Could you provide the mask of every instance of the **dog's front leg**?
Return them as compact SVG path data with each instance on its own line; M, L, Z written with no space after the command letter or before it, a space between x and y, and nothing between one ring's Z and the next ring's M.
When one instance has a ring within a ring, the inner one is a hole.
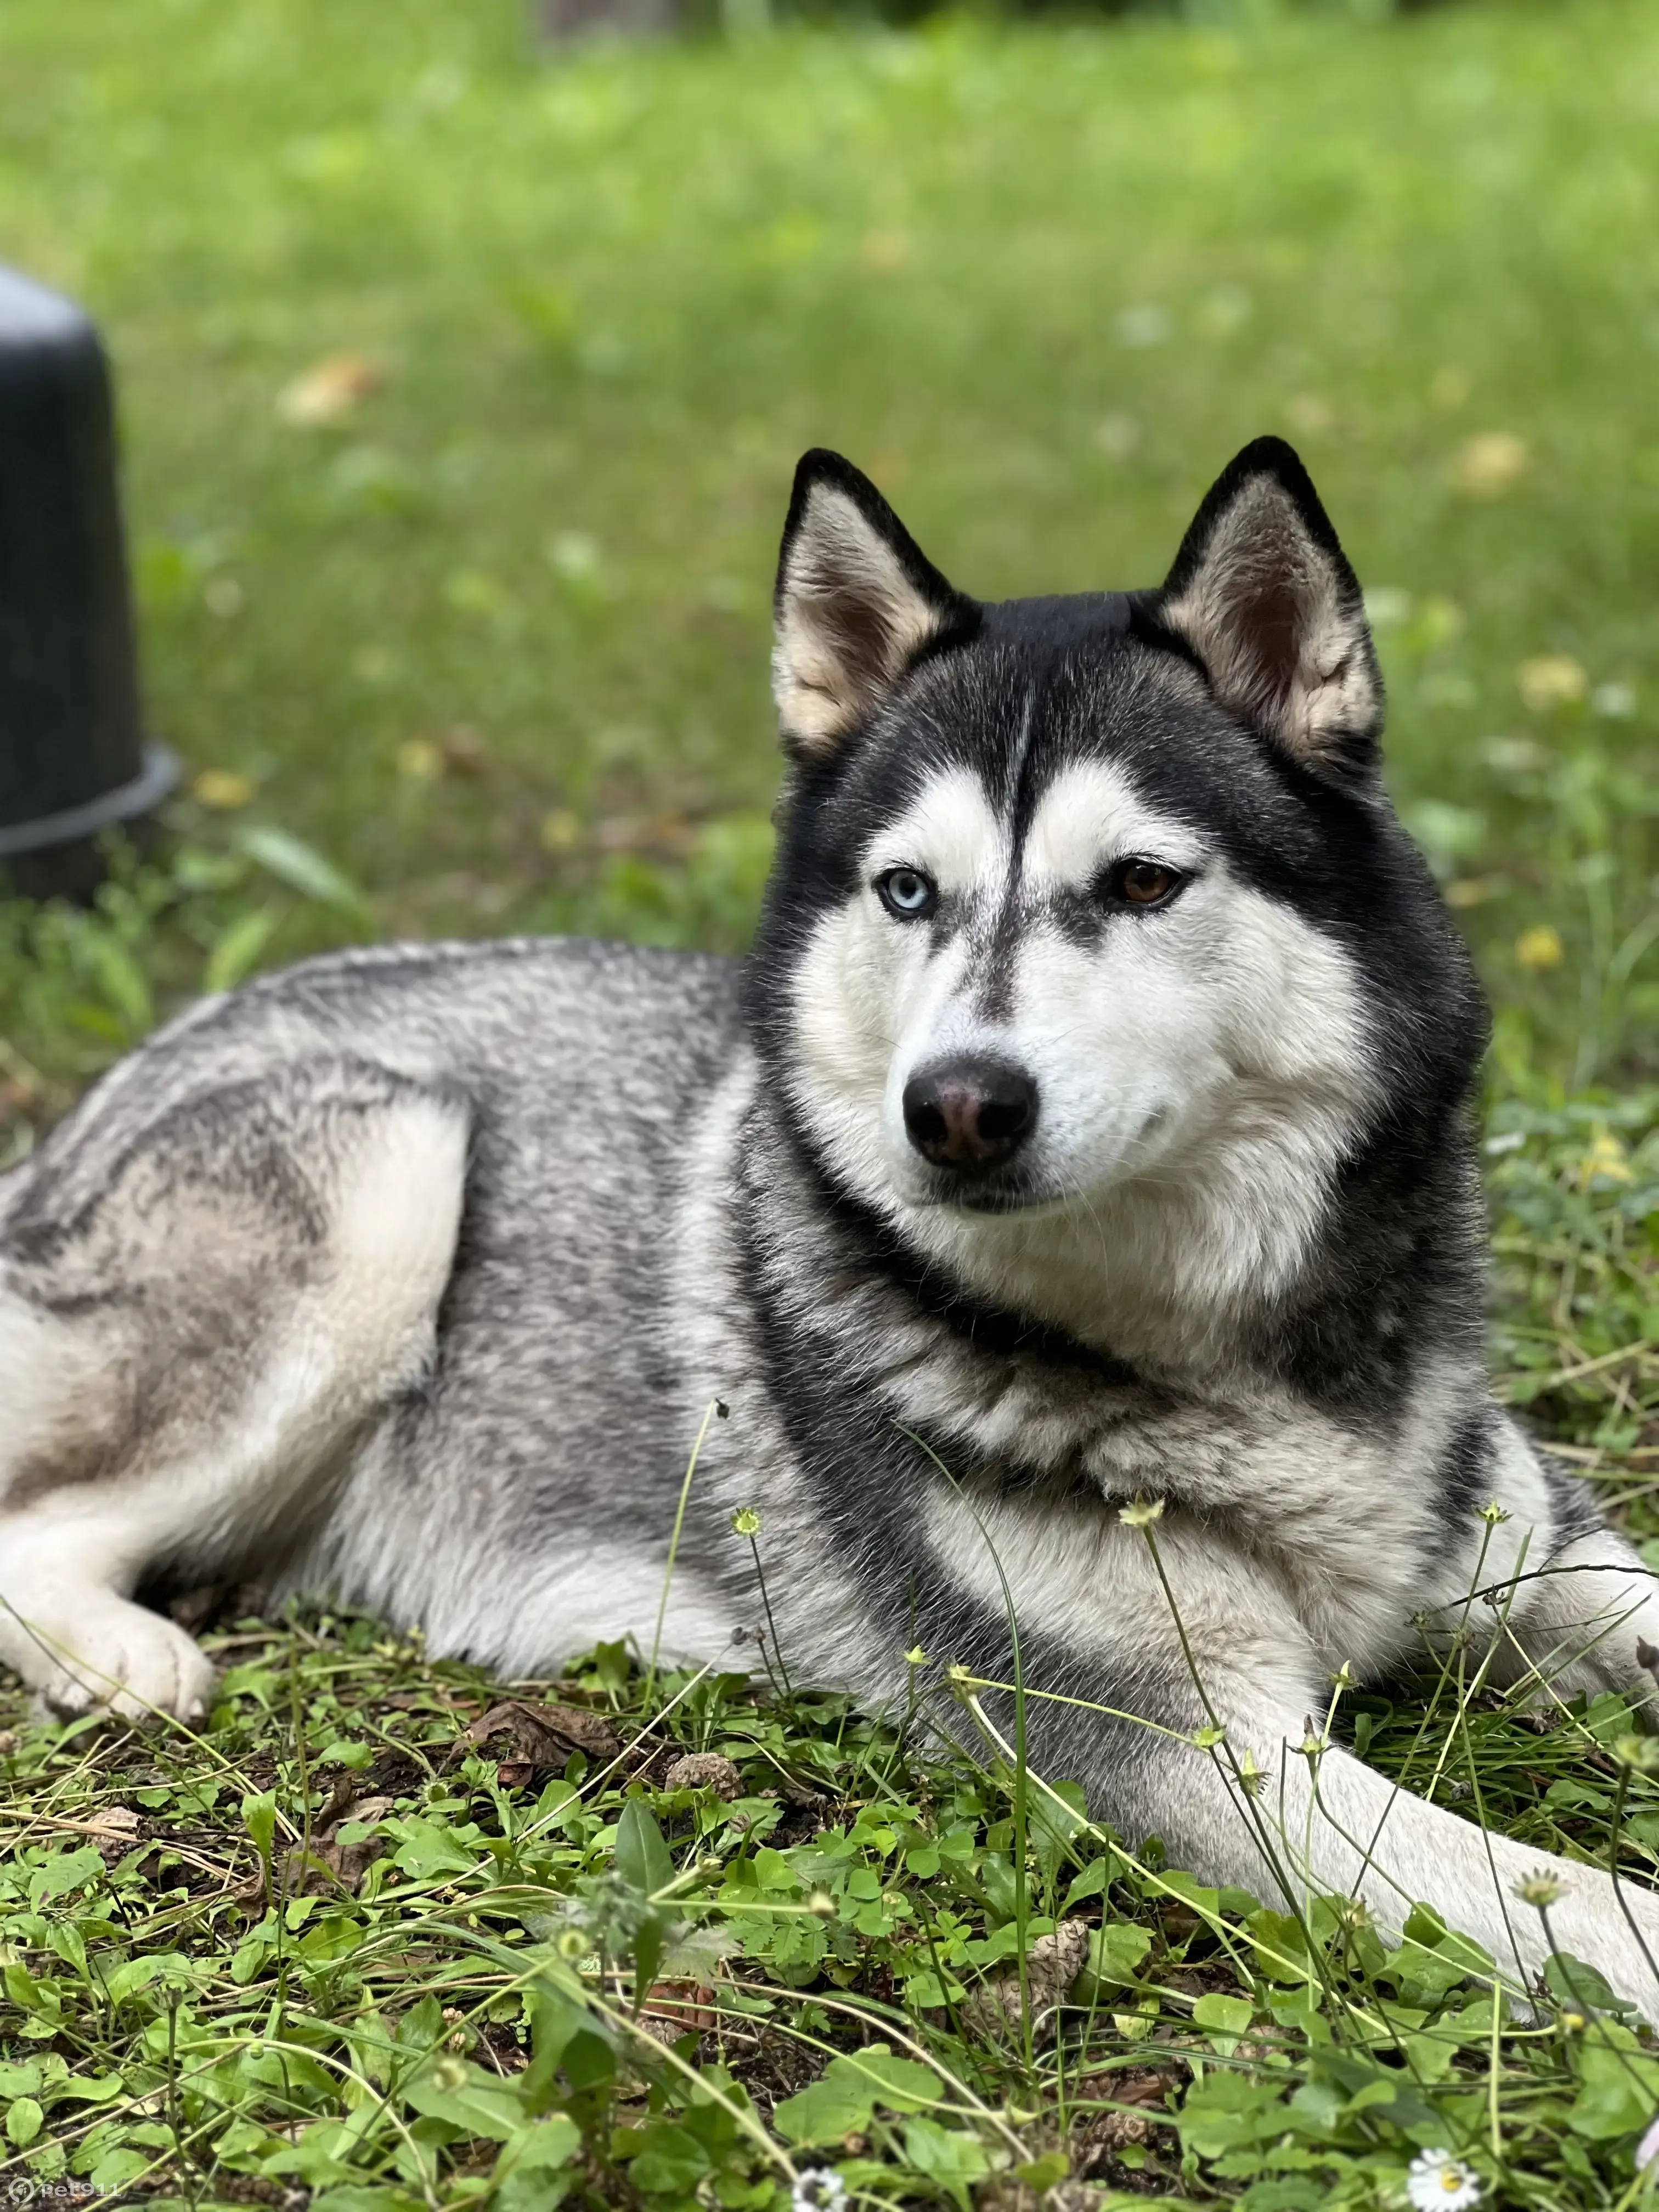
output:
M1034 1761L1044 1774L1076 1778L1127 1840L1161 1837L1171 1864L1298 1910L1320 1893L1360 1899L1384 1935L1397 1936L1414 1903L1424 1902L1487 1950L1504 1974L1531 1985L1554 1947L1594 1966L1613 1988L1659 2019L1659 1897L1589 1866L1550 1858L1403 1791L1342 1749L1317 1742L1332 1688L1326 1662L1314 1649L1287 1588L1210 1526L1174 1515L1136 1536L1121 1526L1103 1542L1097 1586L1113 1592L1109 1619L1086 1661L1073 1643L1064 1663L1041 1632L1042 1589L1033 1586L1027 1675ZM1540 1872L1556 1886L1547 1918L1519 1893ZM1066 1692L1065 1703L1043 1698L1044 1689Z
M1472 1577L1477 1599L1468 1611L1470 1627L1492 1633L1496 1642L1486 1674L1495 1683L1529 1690L1535 1704L1557 1705L1572 1695L1617 1691L1649 1708L1649 1726L1659 1718L1655 1668L1659 1660L1659 1583L1624 1537L1604 1524L1590 1486L1538 1454L1512 1423L1504 1422L1496 1499L1508 1517L1480 1547Z
M1206 1750L1166 1744L1144 1769L1152 1829L1163 1837L1173 1863L1190 1868L1213 1883L1235 1882L1273 1902L1303 1906L1311 1894L1358 1898L1385 1936L1397 1936L1413 1903L1423 1901L1483 1947L1504 1972L1532 1984L1553 1948L1594 1966L1618 1993L1659 2017L1659 1897L1589 1867L1550 1858L1405 1792L1339 1747L1309 1750L1305 1720L1269 1700L1254 1702L1248 1681L1224 1691L1224 1745ZM1522 1894L1540 1874L1554 1886L1547 1917Z

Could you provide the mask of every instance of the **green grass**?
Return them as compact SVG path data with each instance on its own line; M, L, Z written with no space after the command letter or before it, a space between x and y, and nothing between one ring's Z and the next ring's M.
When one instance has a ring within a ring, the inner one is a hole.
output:
M0 251L88 301L116 359L150 714L198 781L153 860L126 854L94 910L0 903L0 1162L17 1157L98 1068L193 992L343 937L563 927L739 947L765 865L775 769L764 688L769 568L795 453L828 441L870 467L949 574L983 594L1154 580L1212 474L1263 428L1297 440L1374 595L1393 702L1391 780L1472 936L1498 1008L1489 1110L1499 1382L1659 1551L1658 778L1659 240L1652 137L1659 19L1634 6L1444 12L1364 27L1328 20L1006 30L982 22L546 59L508 3L12 0L0 18ZM7 2183L371 2212L465 2204L773 2207L794 2166L834 2164L864 2199L1030 2212L1068 2160L1061 2212L1119 2189L1270 2212L1395 2203L1414 2149L1455 2149L1505 2205L1634 2205L1636 2138L1659 2106L1659 2055L1563 1984L1541 2023L1500 2014L1426 1920L1402 1958L1327 1915L1304 1935L1137 1859L1035 1786L1023 1860L1011 1778L825 1698L642 1671L603 1650L547 1694L603 1717L617 1753L455 1744L495 1687L364 1621L313 1612L268 1624L236 1599L206 1632L228 1671L203 1735L9 1727L0 1841ZM1659 1866L1659 1798L1613 1703L1535 1725L1455 1680L1345 1699L1336 1726L1388 1770L1545 1848ZM1055 2040L1025 2044L975 1993L1055 1917L1086 1922L1092 1959ZM367 363L372 386L331 423L293 422L295 380L341 354ZM684 1751L732 1759L735 1798L666 1779ZM948 1655L933 1655L918 1705L949 1701Z

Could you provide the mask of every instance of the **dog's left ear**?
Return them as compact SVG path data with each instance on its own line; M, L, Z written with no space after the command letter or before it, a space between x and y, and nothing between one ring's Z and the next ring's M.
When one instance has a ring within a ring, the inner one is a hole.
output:
M1240 453L1206 495L1169 574L1156 612L1196 653L1219 700L1307 769L1336 781L1362 781L1376 769L1383 713L1382 685L1364 612L1361 590L1298 456L1280 439L1264 436Z
M978 610L927 561L872 483L838 454L815 448L799 463L781 546L775 596L774 689L786 751L799 763L824 757L851 732L924 648L973 623Z

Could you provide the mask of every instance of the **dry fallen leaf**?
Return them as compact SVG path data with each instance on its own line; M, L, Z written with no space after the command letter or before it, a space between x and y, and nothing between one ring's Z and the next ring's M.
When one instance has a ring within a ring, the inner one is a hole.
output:
M246 1911L255 1912L265 1905L267 1899L264 1864L256 1856L252 1870L240 1881L230 1885L228 1893L231 1901Z
M505 1744L503 1764L526 1763L533 1769L563 1768L572 1753L579 1751L592 1761L604 1763L618 1757L623 1748L620 1738L602 1716L574 1706L536 1705L512 1698L495 1704L458 1737L448 1755L452 1763L468 1750L490 1744Z
M453 775L472 777L482 775L489 765L489 748L480 732L471 726L456 725L446 731L439 739L439 750L444 769Z
M355 1894L366 1871L385 1848L384 1839L372 1835L349 1842L340 1840L340 1829L348 1824L373 1825L392 1811L395 1802L390 1796L363 1799L346 1808L341 1818L313 1838L308 1853L300 1845L292 1846L283 1855L279 1869L280 1883L284 1895L326 1894L343 1889Z
M340 421L356 410L362 400L386 381L384 370L360 353L343 352L319 359L283 387L275 404L280 418L295 426L310 427Z
M287 1897L345 1892L355 1893L368 1867L384 1847L380 1838L370 1838L348 1847L329 1839L314 1840L308 1853L295 1846L284 1855L280 1873L282 1890Z
M719 2015L713 2004L714 1992L709 1985L681 1979L662 1979L654 1984L641 2010L641 2022L653 2036L665 2027L668 2042L690 2031L708 2033L719 2025Z
M101 1808L85 1830L106 1863L113 1865L131 1850L139 1837L141 1817L136 1808L118 1805Z
M1156 2122L1145 2112L1114 2112L1099 2115L1086 2131L1085 2140L1091 2149L1103 2150L1109 2154L1132 2145L1146 2145L1151 2139Z
M1176 2076L1153 2069L1132 2069L1092 2075L1079 2084L1074 2094L1079 2102L1103 2101L1136 2109L1103 2112L1090 2117L1080 2133L1074 2171L1084 2179L1099 2175L1125 2148L1147 2145L1167 2117L1167 2097L1178 2086Z

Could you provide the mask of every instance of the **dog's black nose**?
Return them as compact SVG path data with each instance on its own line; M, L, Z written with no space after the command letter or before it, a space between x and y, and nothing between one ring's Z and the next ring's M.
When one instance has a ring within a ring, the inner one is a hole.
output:
M911 1078L902 1097L909 1141L933 1164L969 1174L987 1170L1007 1161L1031 1133L1036 1121L1037 1092L1035 1082L1018 1067L995 1060L968 1059L945 1064Z

